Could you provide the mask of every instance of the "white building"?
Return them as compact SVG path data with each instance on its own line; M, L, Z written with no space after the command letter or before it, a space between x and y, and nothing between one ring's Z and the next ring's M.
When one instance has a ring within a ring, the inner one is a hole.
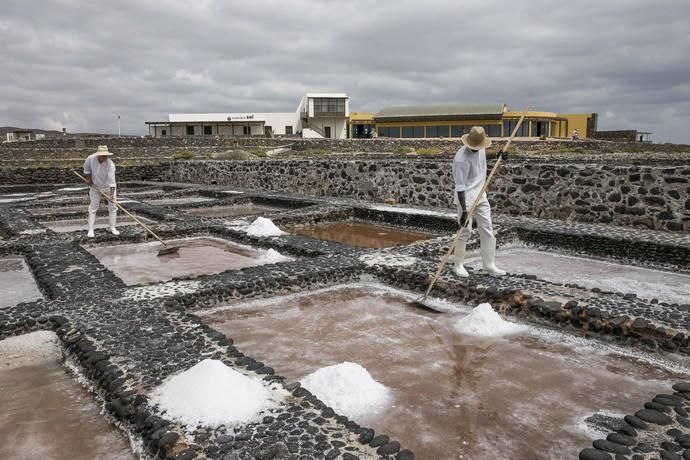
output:
M347 137L347 122L349 115L349 99L345 93L307 93L300 102L295 112L277 113L255 113L249 112L227 113L202 113L168 114L168 121L147 121L150 137L179 136L291 136L300 134L304 137L341 139Z
M6 133L6 142L30 141L35 140L40 140L45 139L45 134L41 133L35 133L30 130L14 130Z

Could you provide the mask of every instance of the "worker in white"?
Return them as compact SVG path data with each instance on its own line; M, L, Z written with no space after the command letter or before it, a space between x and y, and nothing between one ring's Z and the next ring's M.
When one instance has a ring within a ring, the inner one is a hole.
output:
M468 212L485 184L487 172L485 149L491 145L491 140L487 137L483 128L479 126L475 126L461 138L463 145L455 155L452 170L455 186L454 201L457 206L459 226L467 226L456 246L454 257L455 266L454 270L456 274L462 277L469 277L468 273L464 266L466 245L472 230L472 218L468 219ZM472 217L477 219L477 225L480 235L480 251L484 271L490 274L499 276L505 275L505 271L498 269L495 264L496 241L493 232L490 204L484 191Z
M107 145L98 146L97 151L86 158L83 169L87 180L91 186L89 191L90 201L88 212L88 231L87 235L90 239L94 237L94 227L97 213L101 200L101 196L95 188L99 190L109 197L108 204L110 232L114 235L120 234L116 228L117 212L117 208L115 204L116 196L115 164L109 157L114 154L108 151Z

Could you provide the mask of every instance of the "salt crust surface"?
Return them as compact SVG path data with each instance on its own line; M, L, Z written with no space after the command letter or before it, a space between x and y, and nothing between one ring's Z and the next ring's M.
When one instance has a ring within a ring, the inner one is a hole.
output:
M518 334L526 331L526 326L521 325L505 321L495 312L490 304L486 303L482 303L476 307L467 315L456 321L455 328L458 332L469 335L483 337L497 337Z
M417 263L417 259L413 257L396 254L388 254L385 253L381 254L367 254L360 257L360 261L369 266L380 265L385 265L405 267L411 266Z
M382 211L403 213L406 214L429 215L447 217L456 217L457 213L448 212L444 212L421 209L389 206L380 206L370 206L370 209Z
M0 341L0 371L7 370L29 365L33 365L58 360L60 360L62 355L57 336L53 331L37 331L19 336L10 337Z
M357 419L384 409L392 397L391 392L388 388L374 380L365 368L356 363L344 362L338 364L322 368L303 378L300 382L303 386L338 413L353 419Z
M250 235L259 237L278 236L285 235L286 233L278 228L271 220L263 217L258 217L245 231Z
M199 425L216 426L223 424L237 424L252 421L262 412L275 404L271 389L263 385L260 380L253 379L234 370L218 360L206 359L189 369L172 377L153 391L151 400L153 404L159 404L169 417L191 427Z

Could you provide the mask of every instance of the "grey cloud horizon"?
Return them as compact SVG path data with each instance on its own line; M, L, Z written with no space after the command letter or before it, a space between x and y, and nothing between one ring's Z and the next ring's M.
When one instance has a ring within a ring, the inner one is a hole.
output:
M540 0L519 3L497 0L478 2L433 0L422 3L410 1L273 1L234 2L169 0L156 3L127 0L106 3L71 0L6 0L0 13L0 40L5 52L0 74L4 92L0 105L0 125L88 132L115 133L120 113L123 134L147 134L145 121L163 119L171 112L293 111L306 91L344 91L351 97L351 111L377 111L387 105L432 104L459 102L504 102L517 111L529 103L534 109L557 112L598 112L600 129L635 129L654 132L654 141L689 143L690 105L690 1L663 0L653 5L641 0L579 0L562 5Z

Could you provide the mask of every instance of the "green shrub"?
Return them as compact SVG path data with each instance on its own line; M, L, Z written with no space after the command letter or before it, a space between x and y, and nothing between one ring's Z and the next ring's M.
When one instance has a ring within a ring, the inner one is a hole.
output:
M442 149L435 147L430 147L426 148L421 148L417 150L417 153L421 155L435 155L439 154L443 152Z
M193 152L189 151L179 151L181 152L176 152L172 157L173 160L190 160L194 158L195 156Z
M262 149L258 148L253 148L248 151L251 155L253 155L259 157L267 157L267 153Z
M394 151L394 153L399 154L406 154L414 152L414 148L407 146L398 146Z

